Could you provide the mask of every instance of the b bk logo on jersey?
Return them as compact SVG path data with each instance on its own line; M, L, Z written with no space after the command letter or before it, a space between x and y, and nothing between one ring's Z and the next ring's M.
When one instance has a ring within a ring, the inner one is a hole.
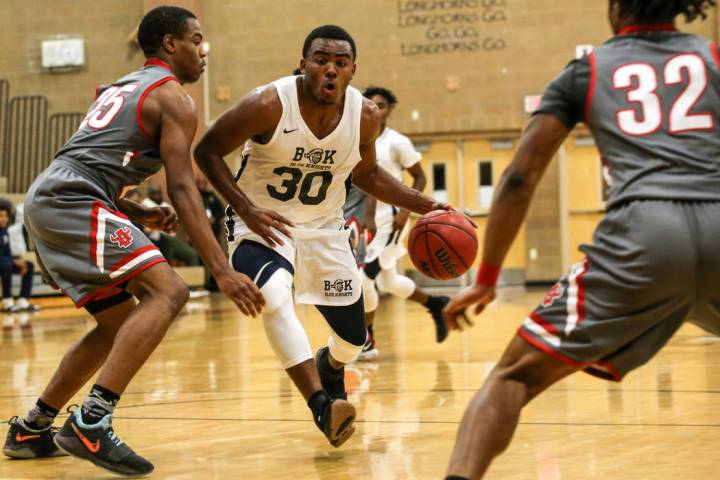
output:
M352 296L353 294L352 280L346 280L338 279L334 281L325 280L324 283L325 296L334 297L339 297Z
M561 283L556 283L550 290L543 299L541 303L542 307L548 308L553 304L555 300L562 297L564 293L565 289Z
M334 155L338 152L335 150L325 150L318 148L313 149L307 152L301 147L297 147L292 161L295 162L301 161L305 158L315 165L321 163L330 165L334 164Z
M128 226L124 226L115 230L109 237L111 242L112 243L124 249L130 247L133 243L134 240L132 235L132 231Z

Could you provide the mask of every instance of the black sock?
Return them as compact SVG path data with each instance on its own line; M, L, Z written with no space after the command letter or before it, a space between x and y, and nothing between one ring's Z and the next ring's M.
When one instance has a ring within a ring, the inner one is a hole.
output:
M319 390L313 394L310 398L307 403L313 414L314 419L316 423L320 428L321 422L323 412L326 406L331 400L329 394L323 390Z
M29 411L27 416L23 421L26 426L34 430L40 430L52 424L59 411L48 405L38 398L35 406Z
M344 365L338 369L334 368L330 363L329 359L330 355L329 349L326 349L322 355L318 358L318 362L317 366L319 371L331 375L344 375Z
M469 480L468 478L459 476L451 475L453 476L448 476L444 479L447 480Z
M428 295L428 297L426 301L423 305L424 306L427 308L431 308L435 302L435 299L436 297L432 295Z
M367 326L367 329L370 335L370 337L373 337L374 335L373 328L373 324L371 324Z
M121 396L100 385L94 384L89 395L83 403L82 408L82 418L84 423L93 424L98 422L107 415L112 413Z

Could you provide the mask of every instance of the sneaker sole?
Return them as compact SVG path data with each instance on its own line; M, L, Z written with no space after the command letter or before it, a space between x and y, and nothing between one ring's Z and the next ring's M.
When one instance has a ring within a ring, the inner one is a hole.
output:
M49 455L44 455L40 456L35 453L31 448L23 448L21 449L4 449L3 454L9 458L20 459L52 458L53 457L63 456L67 456L67 453L59 449L55 452Z
M328 435L328 439L333 446L337 448L347 441L353 435L355 428L353 424L356 417L356 411L354 406L350 403L344 400L335 400L332 405L330 431Z
M91 454L77 438L71 437L61 437L59 434L54 437L54 442L57 447L69 455L88 461L99 467L114 473L130 477L138 477L150 474L154 469L147 472L138 472L120 464L108 462L98 458Z

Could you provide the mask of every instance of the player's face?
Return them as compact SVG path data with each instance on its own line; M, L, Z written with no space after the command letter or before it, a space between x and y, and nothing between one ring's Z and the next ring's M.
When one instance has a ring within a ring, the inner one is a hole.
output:
M9 222L9 217L8 212L4 210L0 210L0 228L5 228L8 226Z
M310 83L312 95L318 102L326 104L337 104L344 96L346 89L353 77L356 69L351 47L348 41L341 40L318 38L312 42L306 58L301 60L301 69Z
M178 71L175 72L181 82L186 83L191 83L197 81L203 73L206 64L205 59L206 55L205 48L203 44L203 34L199 23L197 19L189 18L187 21L187 27L182 37L174 39L175 50L174 55L174 62Z
M385 125L393 109L393 106L389 104L389 103L385 97L381 95L375 95L370 98L377 106L379 110L381 118L381 124Z

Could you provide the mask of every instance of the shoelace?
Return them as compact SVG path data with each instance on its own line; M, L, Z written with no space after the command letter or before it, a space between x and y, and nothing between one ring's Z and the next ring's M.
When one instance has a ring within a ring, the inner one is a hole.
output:
M14 424L15 422L19 417L17 416L14 416L9 419L6 423L10 425Z
M118 447L124 443L116 436L116 435L113 429L112 428L108 431L108 435L110 439L114 442L117 447Z

